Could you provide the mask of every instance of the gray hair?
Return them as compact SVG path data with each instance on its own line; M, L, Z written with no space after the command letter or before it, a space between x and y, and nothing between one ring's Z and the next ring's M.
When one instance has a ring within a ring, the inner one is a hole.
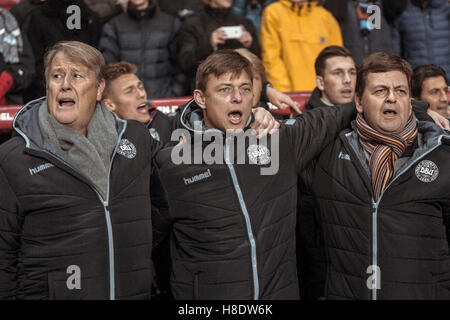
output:
M96 85L98 86L104 78L105 61L103 55L96 48L84 43L76 41L62 41L57 43L48 50L44 57L45 77L47 83L51 64L57 53L62 52L66 57L87 67L95 72L96 80Z

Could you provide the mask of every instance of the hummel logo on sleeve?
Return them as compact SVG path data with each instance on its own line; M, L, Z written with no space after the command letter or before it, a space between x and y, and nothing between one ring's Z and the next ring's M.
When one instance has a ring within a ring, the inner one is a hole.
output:
M341 151L338 156L339 159L342 159L351 161L351 159L349 155L347 154L343 154Z
M185 185L188 185L194 183L198 181L204 180L212 176L212 175L209 168L208 170L202 173L189 178L183 178L184 180Z
M54 167L54 165L48 162L33 168L29 168L30 175L34 175L44 170Z

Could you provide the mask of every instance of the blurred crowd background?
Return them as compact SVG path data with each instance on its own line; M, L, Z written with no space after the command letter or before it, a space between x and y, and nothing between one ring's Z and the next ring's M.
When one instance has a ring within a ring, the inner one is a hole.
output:
M262 59L266 73L266 80L275 88L281 91L311 91L316 87L314 61L322 49L331 45L345 46L350 51L357 66L365 56L377 51L384 51L398 54L407 60L414 68L421 65L434 64L444 69L448 76L450 69L450 43L449 0L398 0L394 1L318 0L89 0L0 0L0 93L0 105L19 105L45 95L44 65L43 58L47 48L62 40L77 40L95 46L103 53L107 63L127 61L137 65L138 76L143 82L149 98L164 98L191 95L196 68L211 52L225 48L246 48ZM227 39L222 26L241 26L242 34L237 39Z

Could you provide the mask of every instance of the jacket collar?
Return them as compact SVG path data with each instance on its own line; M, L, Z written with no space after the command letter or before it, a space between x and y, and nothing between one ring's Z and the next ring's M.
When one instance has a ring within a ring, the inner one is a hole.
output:
M42 104L47 102L46 97L43 97L29 102L22 108L19 111L16 115L13 121L13 130L19 134L25 141L27 149L28 148L40 151L44 150L54 155L57 155L64 159L63 153L60 148L56 146L48 139L44 138L39 125L39 108ZM114 113L115 124L118 134L126 125L126 121L119 119Z
M307 102L306 108L309 110L311 110L320 107L325 107L329 105L325 104L321 97L321 91L316 87L313 91L308 101Z

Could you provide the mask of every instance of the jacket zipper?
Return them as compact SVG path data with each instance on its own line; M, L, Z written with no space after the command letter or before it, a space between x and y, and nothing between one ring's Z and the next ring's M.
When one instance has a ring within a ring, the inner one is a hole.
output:
M377 225L378 207L379 201L381 198L376 203L372 197L372 206L373 210L372 217L372 266L374 267L372 271L373 272L372 276L374 276L376 280L375 281L375 287L372 283L372 300L377 300L377 292L378 284L380 284L380 274L378 274L378 238L377 240L378 231Z
M105 217L107 226L108 237L109 257L109 263L110 285L110 300L115 300L115 265L114 242L112 226L111 217L109 210L110 184L111 168L119 145L124 132L127 126L125 121L123 127L118 137L117 143L111 158L108 171L107 189L106 196L106 201L102 198L100 194L94 189L103 205L105 213Z
M104 208L108 236L109 260L110 300L115 300L115 278L114 249L114 243L110 213L108 208L109 204L110 182L110 177L112 164L120 142L123 134L126 128L127 124L125 121L123 127L118 137L117 143L110 161L109 172L108 170L107 190L106 199L105 201L98 191L93 186L88 183L89 186L97 195ZM45 150L41 149L38 151L48 154L50 157L55 158L70 167L73 171L77 172L81 176L85 176L63 160L56 157L52 154ZM14 128L24 139L26 142L26 147L30 148L30 142L28 138L22 131L17 128Z
M240 186L237 177L234 167L232 163L231 159L229 159L230 151L229 153L230 143L230 137L226 137L226 146L224 155L226 163L231 175L234 187L238 197L240 206L245 219L247 231L248 236L251 249L251 258L253 279L254 289L254 300L259 300L259 282L257 264L256 245L252 229L250 218L247 209Z

